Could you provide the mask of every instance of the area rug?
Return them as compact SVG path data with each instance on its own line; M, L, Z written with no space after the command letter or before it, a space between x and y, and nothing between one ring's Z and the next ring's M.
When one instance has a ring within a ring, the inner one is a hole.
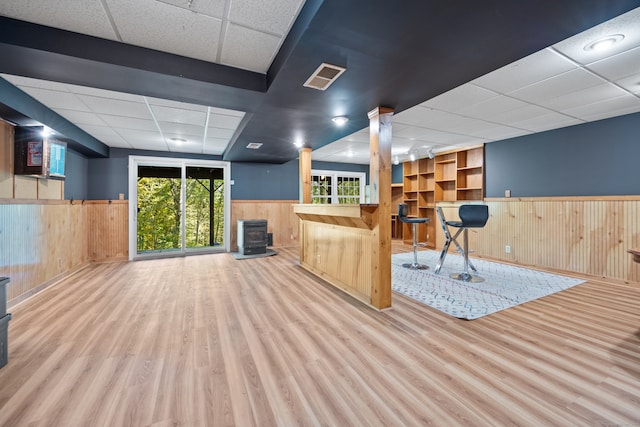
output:
M463 257L456 254L448 254L439 274L434 274L433 270L440 255L437 251L427 250L418 252L418 262L429 266L429 270L413 270L402 267L403 263L413 262L413 252L392 255L392 290L455 317L471 320L567 289L584 282L583 280L480 259L472 258L472 262L478 271L475 275L483 277L486 281L478 283L463 282L449 278L449 274L463 272Z

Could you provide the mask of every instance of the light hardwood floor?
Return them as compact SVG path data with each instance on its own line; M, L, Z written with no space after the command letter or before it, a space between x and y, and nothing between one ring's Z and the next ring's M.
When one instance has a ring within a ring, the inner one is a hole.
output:
M237 262L228 253L162 260L93 264L10 310L14 314L9 329L9 364L0 371L0 426L307 426L457 426L581 426L640 425L640 285L592 281L551 296L473 321L458 320L394 293L392 310L378 312L353 300L298 267L298 248L279 248L278 256ZM409 250L409 246L394 243L395 252Z

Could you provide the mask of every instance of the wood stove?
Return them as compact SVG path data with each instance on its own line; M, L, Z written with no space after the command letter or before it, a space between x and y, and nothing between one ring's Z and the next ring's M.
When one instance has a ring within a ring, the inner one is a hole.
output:
M238 220L237 225L237 242L240 254L244 255L261 254L266 253L267 243L268 245L267 220L259 219L253 219L249 220Z

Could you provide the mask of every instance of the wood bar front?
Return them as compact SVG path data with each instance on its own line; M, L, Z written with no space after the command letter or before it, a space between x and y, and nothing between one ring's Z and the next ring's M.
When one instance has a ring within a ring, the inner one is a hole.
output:
M300 236L300 261L302 267L354 297L378 309L383 309L391 306L390 298L379 299L378 295L391 295L391 289L378 289L382 286L391 288L388 281L374 280L374 275L380 273L379 258L371 248L378 245L380 229L380 210L378 204L339 205L299 204L293 206L294 212L301 219ZM389 222L389 218L385 216L383 221Z

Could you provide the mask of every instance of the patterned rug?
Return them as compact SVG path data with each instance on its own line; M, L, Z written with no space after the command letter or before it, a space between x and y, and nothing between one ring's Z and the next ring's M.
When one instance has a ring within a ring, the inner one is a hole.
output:
M448 254L439 274L435 275L433 271L439 257L439 252L430 250L418 251L418 262L429 266L429 270L413 270L401 267L403 263L413 262L413 252L392 255L392 290L458 318L471 320L567 289L584 282L584 280L473 258L472 262L478 271L475 275L483 277L486 281L478 283L463 282L449 278L450 273L458 273L463 271L463 258L456 254Z

